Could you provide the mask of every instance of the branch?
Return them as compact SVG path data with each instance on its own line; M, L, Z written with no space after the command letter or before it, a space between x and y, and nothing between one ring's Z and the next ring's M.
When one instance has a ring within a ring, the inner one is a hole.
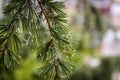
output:
M5 46L7 49L7 45L9 44L10 37L11 37L13 33L13 28L15 27L12 27L12 29L10 33L9 33L7 38L7 42Z
M6 40L7 40L7 41L3 50L0 51L1 52L3 52L4 54L5 49L9 48L8 47L8 46L10 39L11 35L12 37L13 32L14 28L13 30L14 27L12 27L12 29L9 33ZM9 22L11 23L8 23L9 27L12 25L15 20L16 19L14 19Z
M13 24L16 19L15 18L22 10L25 6L26 5L26 1L21 8L11 17L13 19L7 24L7 28L8 26L10 28L12 24ZM8 48L9 41L11 36L12 35L14 30L14 26L13 26L11 31L9 33L7 39L7 41L3 50L0 50L0 52L4 52L6 48Z
M41 11L45 17L46 20L48 25L49 29L51 29L51 27L48 15L47 10L46 12L45 8L42 3L41 0L37 0L38 4L39 4L42 11Z

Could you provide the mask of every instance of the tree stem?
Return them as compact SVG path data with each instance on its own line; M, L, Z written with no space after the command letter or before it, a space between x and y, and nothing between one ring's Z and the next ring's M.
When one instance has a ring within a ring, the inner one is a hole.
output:
M51 29L51 27L48 15L47 10L46 12L45 8L42 3L41 0L37 0L38 4L40 5L41 11L45 17L46 20L48 25L49 29Z
M5 45L4 49L0 51L1 52L3 52L3 54L6 48L7 50L10 39L11 35L12 36L14 29L14 27L12 27L12 29L9 33L7 38L5 39L7 40ZM13 19L9 24L10 27L15 20Z
M60 80L59 71L58 70L58 66L55 60L54 62L55 72L56 72L54 80Z

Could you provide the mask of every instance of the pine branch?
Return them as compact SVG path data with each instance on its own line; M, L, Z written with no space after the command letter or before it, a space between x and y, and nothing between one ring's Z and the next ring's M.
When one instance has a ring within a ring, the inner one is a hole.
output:
M47 71L43 72L45 71L43 70L47 68L45 66L42 71L41 69L42 69L41 67L38 71L39 75L42 75L47 74L45 75L52 74L50 75L54 74L54 80L61 80L61 76L62 72L61 70L63 70L64 76L66 73L67 77L69 72L70 75L70 70L67 68L69 67L70 69L70 65L67 67L64 65L67 65L62 63L62 58L61 58L59 53L58 55L57 49L56 51L58 45L60 44L58 43L62 43L62 45L67 45L69 44L67 36L68 32L67 31L64 27L65 27L62 23L66 22L65 17L65 13L60 10L64 6L63 3L57 2L52 2L52 0L46 4L46 5L48 4L49 6L49 3L52 7L53 9L51 11L53 10L54 11L50 13L52 14L50 14L45 5L45 4L43 6L43 2L41 0L37 0L38 3L40 7L41 11L42 14L44 15L48 25L48 27L50 30L50 36L54 39L49 40L51 41L47 43L46 46L41 48L39 53L37 57L37 58L42 59L43 62L47 62L46 60L50 61L50 63L48 64L53 65L54 69L54 73L48 73L51 71L45 72ZM61 13L59 13L55 11L59 11ZM51 77L49 80L53 80ZM54 3L55 3L54 6L52 6L53 4ZM56 13L56 16L53 14ZM59 8L56 7L58 6ZM56 43L57 40L57 45ZM45 76L40 76L43 77ZM44 79L46 80L46 78ZM62 69L59 69L60 68Z
M19 17L19 12L20 14L22 10L25 6L26 2L20 7L22 8L18 8L20 9L16 11L14 15L13 13L13 15L9 17L9 21L6 26L5 24L4 27L1 28L0 33L1 36L4 40L1 39L0 42L4 42L0 44L1 50L0 51L2 56L0 56L0 58L3 58L3 61L0 61L1 63L0 62L1 65L0 66L3 65L10 71L12 71L12 67L13 68L19 65L19 60L22 58L20 56L13 52L15 51L12 50L11 43L11 39L15 38L13 37L15 33L16 29L14 23L15 25L15 20L16 22L18 15ZM1 47L2 44L4 44L4 48ZM9 9L7 8L7 6L5 10ZM4 11L7 15L9 13L7 13ZM16 43L12 43L12 45L14 44ZM4 43L5 41L5 45Z
M45 8L42 3L41 0L37 0L39 4L42 11L41 12L43 13L47 22L49 29L51 29L50 21L49 20L50 17L48 15L47 11L45 10ZM55 59L55 57L54 57L54 60L53 63L55 68L55 72L56 74L55 74L55 77L54 80L60 80L59 73L58 73L58 68L60 67L57 64ZM55 45L54 45L53 39L51 39L51 45L50 46L54 48ZM55 55L54 56L55 56Z
M55 18L55 16L53 17L54 16L50 17L52 16L48 16L48 14L46 10L41 1L42 0L37 0L40 6L41 10L41 11L45 17L46 20L49 28L51 31L51 27L50 23L49 18ZM56 55L52 56L54 57L53 63L55 68L55 75L54 80L60 80L59 67L59 65L55 62L58 61L54 58L56 58ZM50 47L54 48L55 46L52 38L51 40L50 43L51 41Z

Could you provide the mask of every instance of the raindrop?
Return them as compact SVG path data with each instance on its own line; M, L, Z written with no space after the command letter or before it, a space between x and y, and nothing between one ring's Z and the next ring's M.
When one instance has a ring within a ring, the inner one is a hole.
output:
M72 53L72 58L74 56Z
M66 58L69 58L67 55Z
M31 32L28 32L28 34L32 35Z
M73 69L73 67L69 67L72 69Z
M64 53L67 51L63 50Z
M25 45L26 45L27 47L28 43L27 41Z
M9 68L9 65L7 65L7 68Z
M73 51L76 52L75 48Z

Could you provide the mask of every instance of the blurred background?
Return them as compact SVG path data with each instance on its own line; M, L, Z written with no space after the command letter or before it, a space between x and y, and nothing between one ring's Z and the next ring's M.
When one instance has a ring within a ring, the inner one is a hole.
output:
M66 26L67 26L70 28L74 38L74 44L73 44L76 50L76 52L72 59L75 63L76 68L75 69L73 73L70 77L70 80L120 80L120 0L56 0L59 1L64 1L66 6L67 7L63 10L67 13L68 19L67 17L68 22ZM31 78L32 72L37 66L35 68L34 65L38 65L37 61L36 63L30 56L26 58L24 63L20 66L22 66L21 69L16 70L14 74L15 80L36 80ZM4 16L2 13L2 8L6 5L8 4L9 0L0 0L0 19L1 19L0 23L3 23L4 21ZM29 68L26 66L30 66ZM28 55L23 55L26 56Z

